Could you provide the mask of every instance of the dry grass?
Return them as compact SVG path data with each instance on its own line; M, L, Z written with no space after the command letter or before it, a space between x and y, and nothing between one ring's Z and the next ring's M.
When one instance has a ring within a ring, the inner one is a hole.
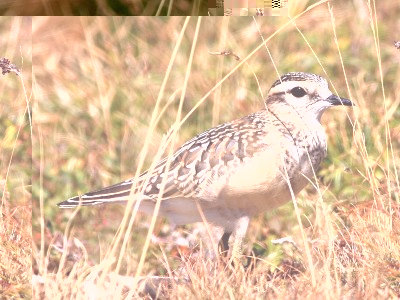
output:
M189 19L186 27L184 18L78 18L34 18L33 35L37 105L34 112L36 146L33 150L33 201L43 205L34 207L35 282L34 291L36 299L70 297L82 300L96 292L104 299L145 296L132 286L141 286L140 278L152 276L155 288L148 287L148 292L168 298L317 298L343 299L364 298L384 299L400 297L399 188L400 110L398 93L400 52L393 45L393 32L398 26L399 7L391 2L367 4L355 1L335 1L332 16L327 4L323 2L295 20L296 27L285 18L215 18ZM163 220L159 220L149 235L150 218L141 215L135 218L131 232L124 229L120 238L115 238L125 209L117 205L81 209L77 212L57 209L56 204L70 196L117 182L149 167L164 143L163 134L169 131L178 114L180 97L197 26L199 32L182 109L183 118L199 104L180 128L175 147L197 133L217 124L252 112L263 106L262 96L277 77L273 62L281 75L289 70L320 73L330 80L340 96L352 98L358 105L353 111L331 110L322 118L329 138L329 155L318 174L318 189L310 186L298 196L300 224L291 203L252 220L243 254L242 263L235 266L206 260L195 247L187 247L200 241L189 233L191 226L174 230ZM199 102L229 72L242 62L241 66L219 86L211 96ZM292 1L291 15L296 16L307 7L303 2ZM229 50L242 59L239 63L233 56L212 55L208 52ZM160 105L158 123L149 127L156 102ZM291 236L295 243L273 243L274 239ZM267 46L247 57L263 40L268 40ZM182 41L174 58L173 51L183 30ZM169 76L165 90L160 92L163 80ZM168 64L173 67L166 76Z
M0 132L2 132L0 162L2 172L0 176L0 193L1 197L0 214L0 255L1 259L0 268L0 299L27 299L32 297L31 284L31 261L32 255L31 246L32 240L31 217L31 197L30 193L31 171L31 135L28 111L28 105L31 95L31 20L27 18L15 18L1 17L0 22L0 42L3 50L2 54L6 59L1 58L1 69L5 76L0 75Z

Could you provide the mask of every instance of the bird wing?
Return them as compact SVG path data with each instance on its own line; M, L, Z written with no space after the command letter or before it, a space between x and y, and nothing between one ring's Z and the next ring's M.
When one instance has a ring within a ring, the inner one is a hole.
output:
M236 120L222 124L206 131L196 136L181 146L173 155L168 166L166 157L157 164L148 181L149 172L147 171L140 175L136 184L135 193L142 189L145 198L156 200L163 184L162 199L181 198L198 198L207 186L223 176L229 177L234 171L236 167L244 163L255 155L268 147L268 142L264 137L268 134L265 130L265 111L261 111ZM127 201L134 182L134 177L120 183L72 198L58 204L61 207L73 207L79 205L94 205L104 203ZM215 199L208 193L207 198L200 200L211 201ZM214 197L218 194L216 190Z

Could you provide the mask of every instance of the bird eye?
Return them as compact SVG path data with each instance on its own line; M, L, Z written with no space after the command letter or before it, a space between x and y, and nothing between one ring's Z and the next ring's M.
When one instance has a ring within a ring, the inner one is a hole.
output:
M303 88L299 87L295 87L290 91L292 95L298 98L305 96L307 94L305 90Z

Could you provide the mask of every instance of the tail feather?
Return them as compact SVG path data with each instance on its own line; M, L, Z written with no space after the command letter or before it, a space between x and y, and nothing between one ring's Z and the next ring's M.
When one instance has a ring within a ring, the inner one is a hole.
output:
M100 204L109 203L124 202L128 201L132 186L132 180L126 180L126 181L104 188L100 189L96 191L90 192L83 195L70 198L64 201L57 204L60 208L72 208L78 206L90 206Z

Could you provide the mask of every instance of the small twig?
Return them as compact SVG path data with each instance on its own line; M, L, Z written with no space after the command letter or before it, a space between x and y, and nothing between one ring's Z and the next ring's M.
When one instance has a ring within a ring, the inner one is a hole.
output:
M0 67L2 70L2 74L4 75L8 73L13 72L17 75L20 76L20 69L18 69L15 65L11 63L9 59L5 58L0 58Z
M233 56L237 59L236 60L240 61L241 60L239 56L233 53L233 52L229 50L225 50L223 51L213 52L209 52L209 54L214 55L220 55L229 56Z

